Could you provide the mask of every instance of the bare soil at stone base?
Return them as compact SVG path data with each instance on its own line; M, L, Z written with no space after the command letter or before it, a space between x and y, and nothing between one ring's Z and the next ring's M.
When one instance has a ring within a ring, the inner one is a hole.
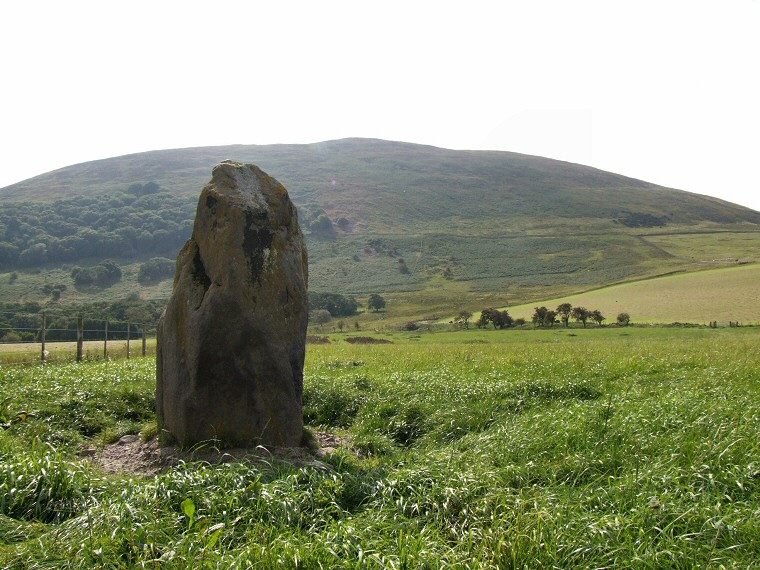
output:
M154 476L182 463L200 463L217 464L233 462L247 462L263 464L268 462L279 461L299 465L326 466L319 459L339 448L349 448L350 442L345 438L324 432L315 432L315 439L319 446L315 449L304 447L269 449L262 446L252 447L220 448L210 444L197 446L191 449L182 449L177 446L160 446L157 437L144 442L139 435L124 436L115 443L104 446L102 449L88 448L81 451L80 456L89 459L94 466L109 474L121 475Z

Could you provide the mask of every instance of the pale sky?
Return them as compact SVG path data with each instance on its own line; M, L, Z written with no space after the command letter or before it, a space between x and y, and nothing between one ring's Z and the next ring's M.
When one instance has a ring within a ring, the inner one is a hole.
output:
M0 187L70 164L155 149L232 144L308 143L347 137L371 137L462 149L507 150L576 162L679 189L714 196L760 210L760 0L630 0L374 1L146 1L14 0L0 4L0 166Z

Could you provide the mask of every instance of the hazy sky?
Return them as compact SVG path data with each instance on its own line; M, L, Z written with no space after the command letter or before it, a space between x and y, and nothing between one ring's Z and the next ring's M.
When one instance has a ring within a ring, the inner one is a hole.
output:
M0 5L1 186L74 163L155 149L230 144L306 143L355 136L430 144L447 148L508 150L577 162L680 189L715 196L760 210L760 0L477 1L287 1L53 1L17 0Z

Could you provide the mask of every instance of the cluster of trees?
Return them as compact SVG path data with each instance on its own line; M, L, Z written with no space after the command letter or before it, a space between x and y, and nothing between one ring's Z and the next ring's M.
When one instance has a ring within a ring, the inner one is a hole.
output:
M175 262L170 259L163 257L155 257L140 265L137 278L139 283L146 285L156 283L166 279L173 278L175 273Z
M666 219L655 216L647 213L635 212L629 212L622 215L617 219L615 221L631 228L643 228L664 227L667 223Z
M309 292L309 323L320 325L320 329L325 324L329 323L334 317L343 317L356 315L358 310L359 305L355 298L335 293L325 293ZM385 308L386 300L380 295L375 293L368 296L367 307L367 311L378 312ZM346 325L344 321L339 320L337 324L339 330L342 331ZM355 321L354 325L357 330L359 329L359 323Z
M367 304L367 309L374 312L378 312L386 307L386 301L380 294L374 293L369 296Z
M161 191L156 183L144 184L133 184L124 191L100 196L67 198L48 203L19 202L0 204L0 271L16 268L37 266L49 263L63 263L77 261L82 258L126 258L150 254L175 253L191 234L195 214L196 197L180 197Z
M307 204L299 209L299 213L300 223L304 230L309 231L314 237L325 239L331 239L335 237L335 230L332 221L324 210L319 206L315 204Z
M335 293L329 293L309 292L309 312L315 317L321 315L321 320L328 319L324 322L330 322L328 317L342 317L356 315L358 310L359 305L356 298ZM367 306L368 311L378 312L385 308L387 302L380 294L374 293L368 297Z
M546 306L536 307L533 314L532 319L533 324L538 327L553 326L560 321L565 327L569 326L569 321L571 318L577 322L581 322L584 328L589 320L590 320L601 326L606 317L598 310L590 310L581 306L573 306L569 303L562 303L554 310L547 309ZM622 313L618 318L618 324L621 324L621 316L626 314ZM629 317L626 316L624 325L628 325Z
M329 293L309 292L309 309L310 313L317 311L326 311L330 317L338 317L356 315L359 305L355 298L335 293Z
M390 257L396 257L400 256L400 252L396 246L389 240L382 238L375 238L368 240L363 250L366 255L386 255Z
M139 295L135 294L112 302L102 302L87 304L73 304L57 305L54 313L47 312L47 327L46 338L50 341L76 340L76 318L81 315L85 317L85 330L97 331L102 329L103 321L108 320L110 335L120 331L126 332L127 323L139 323L150 328L155 328L165 305L163 301L140 299ZM0 303L0 342L38 341L41 324L41 314L44 309L38 302L28 303ZM97 340L97 333L88 333L92 337Z
M562 303L555 310L551 310L544 306L535 308L531 320L535 327L551 327L561 322L567 328L571 319L583 324L584 329L590 320L601 326L607 318L598 310L590 310L581 306L574 307L569 303ZM513 319L507 310L488 308L482 310L479 318L475 323L480 329L491 324L496 329L503 329L524 324L525 319ZM473 315L471 312L465 310L460 312L454 322L469 329L469 322ZM616 320L618 326L627 326L630 322L630 315L626 313L620 313Z
M161 190L160 186L156 182L151 181L144 184L138 183L134 183L130 185L127 189L128 193L138 197L159 193Z
M513 326L515 323L514 319L510 316L507 310L500 311L492 308L488 308L483 310L476 324L480 328L487 326L489 323L493 325L494 329L504 329Z
M356 299L337 293L319 293L309 292L309 322L320 326L320 328L328 323L335 317L349 317L358 313L359 305ZM377 313L385 308L385 299L380 295L374 292L367 300L367 310ZM345 321L339 319L338 324L338 329L342 332L346 325ZM355 321L354 325L359 331L359 323Z
M51 296L52 300L57 301L61 299L62 293L68 289L66 284L59 283L54 285L46 284L41 287L41 291L47 295Z
M111 260L106 260L94 266L84 268L76 266L71 270L71 276L74 282L77 287L86 286L108 287L120 281L122 276L121 267L115 262Z
M478 319L474 324L479 328L483 328L490 324L496 329L504 329L512 326L524 324L524 319L513 319L507 310L500 311L499 309L488 308L482 310ZM470 321L473 316L472 312L466 310L462 310L453 321L453 323L468 329Z

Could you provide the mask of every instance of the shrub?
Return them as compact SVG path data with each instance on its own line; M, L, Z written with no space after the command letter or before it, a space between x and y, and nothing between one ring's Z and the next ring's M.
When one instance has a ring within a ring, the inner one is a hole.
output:
M155 257L140 265L137 278L139 283L144 284L156 283L166 279L173 278L175 271L175 263L170 259L162 257Z
M77 266L72 269L71 274L76 286L91 286L108 287L120 281L122 276L121 268L117 263L111 260L106 260L99 264L88 268L82 268Z
M328 310L321 309L310 311L309 316L309 323L317 324L321 327L331 321L332 317Z
M22 338L18 332L14 331L8 331L1 337L3 341L9 343L14 343L21 342Z

